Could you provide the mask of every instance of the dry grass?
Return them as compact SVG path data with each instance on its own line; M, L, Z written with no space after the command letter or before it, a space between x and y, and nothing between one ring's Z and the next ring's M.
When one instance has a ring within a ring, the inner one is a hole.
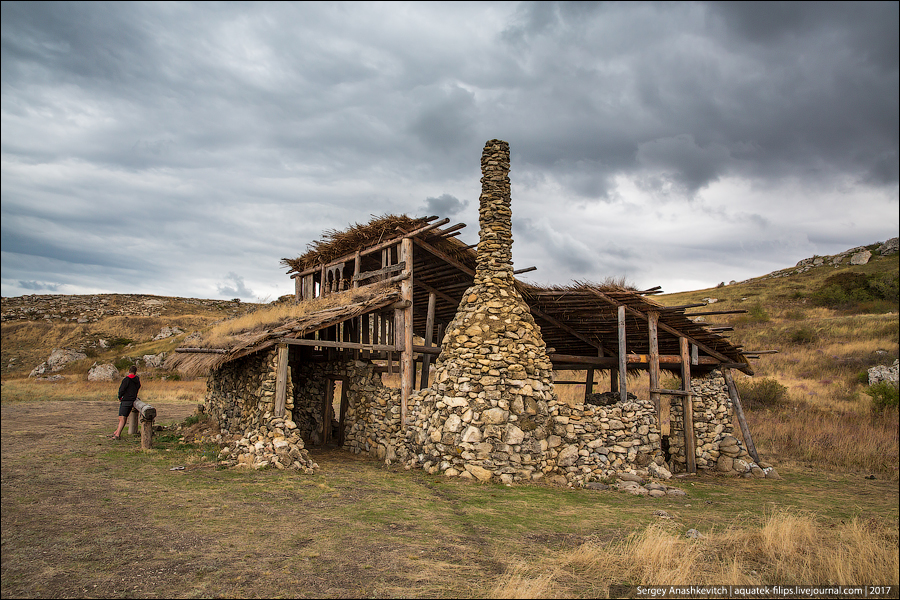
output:
M857 519L828 528L808 514L780 510L771 513L760 527L732 527L695 539L687 538L681 528L672 522L652 524L622 540L605 543L590 541L573 550L561 553L552 566L520 563L509 569L492 590L491 597L529 598L583 596L583 588L602 589L609 584L640 585L816 585L824 583L846 585L896 584L898 580L898 534L896 528Z
M217 348L231 345L234 337L245 333L258 332L281 325L290 320L298 319L326 309L338 307L368 299L387 290L389 286L384 282L331 294L326 296L304 301L296 304L291 303L269 306L213 326L204 335L203 341L199 345L203 347Z
M30 379L5 380L2 384L2 400L3 404L23 402L74 401L109 401L117 404L118 382L91 382L79 380L65 380L57 382L37 381ZM206 379L199 380L156 382L142 381L142 388L139 396L146 402L151 403L202 402L206 391Z

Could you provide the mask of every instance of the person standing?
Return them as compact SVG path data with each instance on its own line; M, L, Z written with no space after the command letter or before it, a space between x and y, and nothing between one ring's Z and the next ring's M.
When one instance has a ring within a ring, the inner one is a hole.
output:
M120 405L118 414L119 418L118 428L109 438L119 440L127 419L131 412L139 390L141 387L141 383L137 373L137 366L130 366L128 374L122 381L119 387L118 394Z

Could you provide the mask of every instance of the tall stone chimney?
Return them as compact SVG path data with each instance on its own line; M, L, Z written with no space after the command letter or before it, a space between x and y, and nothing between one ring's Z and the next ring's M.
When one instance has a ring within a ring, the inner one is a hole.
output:
M552 433L548 419L548 404L555 401L552 380L552 367L539 329L514 283L511 249L512 243L508 142L490 139L485 145L482 156L482 192L480 198L480 240L478 245L474 283L464 295L454 319L447 328L432 387L421 392L409 438L420 463L428 470L485 481L493 479L505 482L538 480L557 466L547 459L547 438Z

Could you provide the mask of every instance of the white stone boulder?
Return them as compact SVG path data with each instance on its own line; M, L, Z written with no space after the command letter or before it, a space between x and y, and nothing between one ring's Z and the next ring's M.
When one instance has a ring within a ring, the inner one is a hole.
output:
M88 381L118 381L120 376L118 371L114 365L108 363L106 364L95 364L90 370L87 377Z

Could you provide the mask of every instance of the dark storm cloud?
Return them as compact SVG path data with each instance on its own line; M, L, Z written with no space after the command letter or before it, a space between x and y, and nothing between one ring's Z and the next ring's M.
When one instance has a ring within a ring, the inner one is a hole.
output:
M370 214L425 212L477 221L479 154L485 139L510 141L518 256L556 276L615 271L641 272L649 245L667 246L672 225L685 217L727 228L720 238L708 232L705 242L721 249L745 230L799 252L813 251L814 240L849 240L896 221L898 170L898 3L446 3L400 4L252 3L2 3L2 199L4 291L81 280L95 288L134 291L136 285L242 298L291 291L277 258L301 253L321 232L364 220ZM797 239L781 228L798 214L809 215L807 230ZM865 198L869 215L844 218L850 198ZM754 198L738 211L720 196L727 192ZM626 241L638 221L643 246ZM759 190L787 198L772 203Z
M427 197L425 203L425 212L431 215L447 216L448 217L457 215L465 209L468 205L468 201L462 201L450 194L442 194L441 196L435 197Z

